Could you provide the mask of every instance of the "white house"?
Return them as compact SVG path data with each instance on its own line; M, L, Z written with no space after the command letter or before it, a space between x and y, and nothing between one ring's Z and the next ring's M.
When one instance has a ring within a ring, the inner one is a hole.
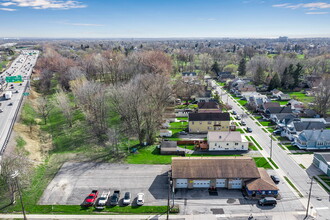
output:
M227 131L223 132L217 131L209 131L207 135L207 138L209 147L209 151L221 151L240 150L244 151L248 150L248 142L242 140L242 137L240 132L232 131L227 132Z

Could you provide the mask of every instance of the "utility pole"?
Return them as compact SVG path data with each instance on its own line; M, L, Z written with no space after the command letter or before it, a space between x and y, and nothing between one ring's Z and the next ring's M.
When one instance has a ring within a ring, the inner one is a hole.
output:
M308 198L308 202L307 206L305 220L308 216L309 210L310 200L312 191L313 179L313 175L311 178L311 182Z
M23 216L24 220L27 220L24 206L22 198L21 192L17 178L17 177L19 174L17 170L11 175L11 179L12 177L15 181L18 191L20 198L20 200L22 208Z
M169 171L168 173L168 194L167 209L167 218L165 219L169 220L169 216L170 206L170 194L171 188L170 179L170 175L171 175Z

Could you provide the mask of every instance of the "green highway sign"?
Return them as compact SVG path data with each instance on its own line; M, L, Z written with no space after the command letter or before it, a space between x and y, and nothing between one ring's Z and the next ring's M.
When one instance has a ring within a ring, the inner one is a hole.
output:
M31 94L27 92L26 92L22 94L25 96L29 96Z
M22 76L20 75L16 76L7 76L6 78L6 82L9 83L21 83L22 81Z

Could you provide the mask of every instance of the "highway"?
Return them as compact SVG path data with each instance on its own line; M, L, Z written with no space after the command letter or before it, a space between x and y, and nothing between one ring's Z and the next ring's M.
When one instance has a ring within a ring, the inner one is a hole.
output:
M278 146L278 142L273 141L272 148L272 158L279 167L280 169L277 170L278 176L280 176L283 181L283 176L287 176L294 184L303 195L304 197L300 199L305 208L307 207L307 201L310 185L311 180L306 171L301 168L293 159L288 153ZM314 181L312 191L311 202L310 207L313 207L310 212L316 212L317 219L330 219L330 198L327 192L322 188ZM255 121L248 116L244 118L245 123L246 121L246 126L252 128L253 132L249 134L254 137L257 142L261 145L264 151L266 157L270 157L271 141L270 134L263 131L261 126L258 126ZM212 85L218 93L224 103L227 103L232 106L232 109L236 111L240 115L249 113L241 108L227 92L214 81L212 81Z
M27 50L22 50L20 55L12 62L11 66L4 71L0 77L0 81L2 81L2 85L3 91L0 91L0 140L0 157L5 150L8 141L10 136L15 119L20 107L24 92L29 85L29 82L33 67L35 66L39 53L39 51ZM6 76L16 76L20 74L23 78L23 83L4 83ZM6 100L3 94L8 91L12 91L12 97L10 100Z

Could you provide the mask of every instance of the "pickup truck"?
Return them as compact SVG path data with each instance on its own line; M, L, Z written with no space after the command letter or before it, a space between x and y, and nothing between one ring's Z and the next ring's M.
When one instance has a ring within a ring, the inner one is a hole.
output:
M83 206L90 207L88 206L92 206L94 205L96 200L98 196L98 191L96 190L92 190L92 191L85 199L83 203Z
M95 208L98 209L104 209L108 200L108 199L110 195L110 191L106 191L108 192L103 192L99 198L98 199L95 205Z
M120 192L119 190L115 190L113 194L110 199L110 204L111 206L115 206L118 205L119 200L120 196Z

